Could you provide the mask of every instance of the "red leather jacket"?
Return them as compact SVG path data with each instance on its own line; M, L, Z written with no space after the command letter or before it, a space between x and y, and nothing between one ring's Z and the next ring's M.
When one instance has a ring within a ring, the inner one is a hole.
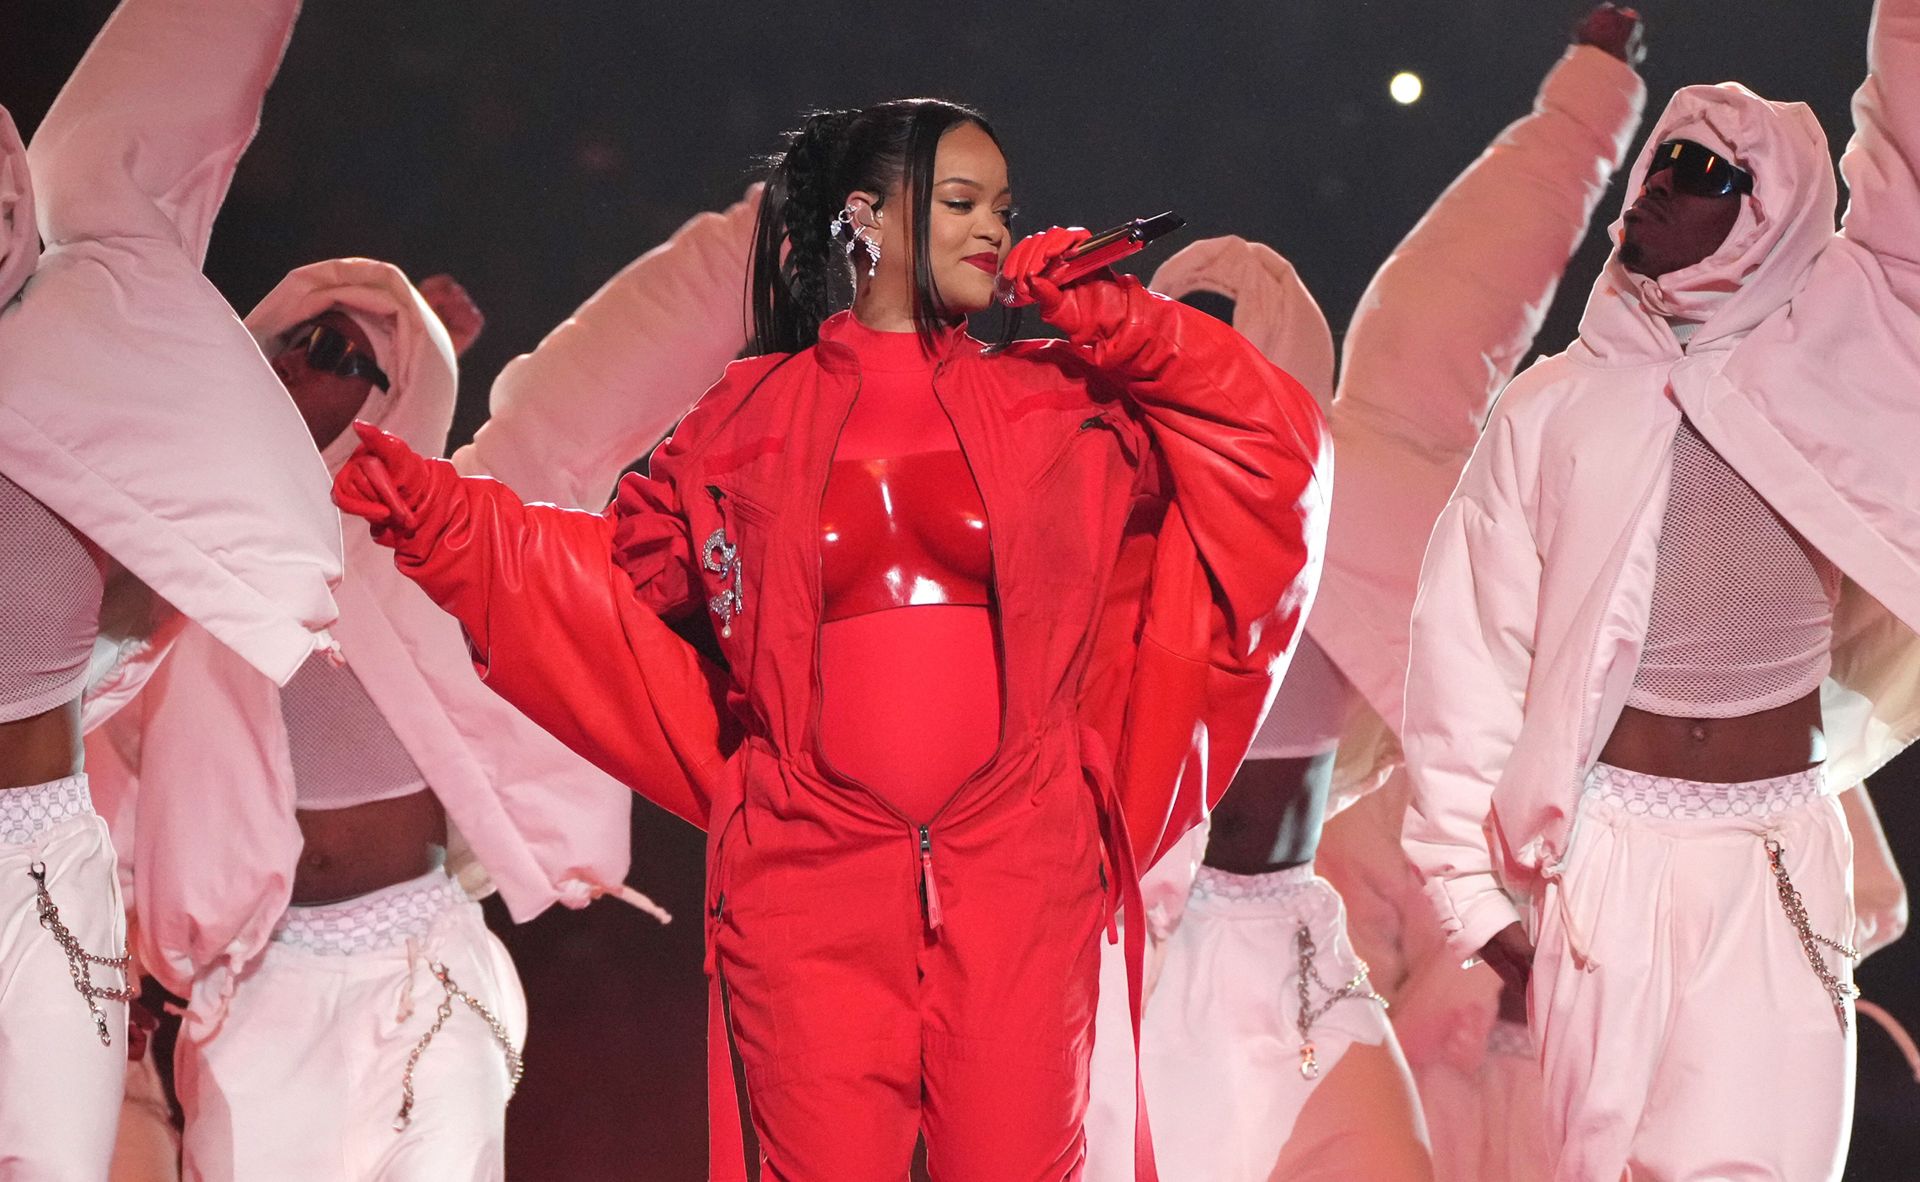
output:
M828 321L815 348L734 363L654 458L650 477L628 476L604 515L520 504L504 486L432 464L414 533L396 542L400 567L463 623L488 683L576 750L653 801L709 831L709 934L729 888L775 873L788 883L814 858L872 857L888 868L917 859L929 903L936 875L922 854L947 860L938 881L960 880L1021 804L1053 806L1061 843L1102 849L1125 897L1138 897L1135 873L1200 818L1231 780L1291 653L1318 574L1330 487L1330 443L1313 397L1225 324L1122 279L1072 288L1089 328L1072 341L1028 341L994 352L957 330L945 336L934 384L987 506L1006 703L999 753L919 832L875 796L839 778L818 759L819 508L840 429L861 386L857 360ZM708 610L730 669L707 667L660 620Z
M935 382L989 510L1006 687L1000 764L1052 735L1069 734L1093 775L1115 768L1136 855L1146 864L1198 820L1229 781L1295 642L1319 567L1331 473L1331 446L1313 397L1222 322L1151 293L1130 278L1075 290L1095 303L1095 330L1079 341L1024 341L994 352L957 330L947 335ZM752 786L722 771L743 736L754 736L790 774L831 782L814 758L814 651L820 624L816 516L840 428L860 385L856 358L835 340L836 316L814 349L734 363L654 458L651 478L629 476L603 515L521 505L502 484L462 479L436 460L418 530L397 544L399 566L464 625L489 685L647 798L701 827L718 830ZM711 609L732 674L710 667L655 620ZM707 543L737 549L729 567Z

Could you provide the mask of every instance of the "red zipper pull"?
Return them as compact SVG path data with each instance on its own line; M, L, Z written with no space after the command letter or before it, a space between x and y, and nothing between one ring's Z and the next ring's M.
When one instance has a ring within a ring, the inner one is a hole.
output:
M923 899L927 925L931 931L937 932L942 926L943 916L933 869L931 843L929 827L922 825L920 829L920 859L922 878Z

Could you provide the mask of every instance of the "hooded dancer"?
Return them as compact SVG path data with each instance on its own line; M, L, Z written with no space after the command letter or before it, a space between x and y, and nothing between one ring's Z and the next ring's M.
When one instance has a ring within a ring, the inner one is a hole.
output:
M1529 1015L1544 1074L1548 1146L1556 1179L1719 1175L1808 1180L1838 1176L1850 1121L1853 1069L1849 836L1833 791L1864 778L1920 730L1920 684L1912 677L1920 599L1910 444L1920 430L1913 390L1920 385L1920 276L1910 249L1920 218L1920 2L1878 4L1844 169L1852 193L1843 231L1834 233L1834 175L1817 121L1803 105L1771 103L1732 83L1676 93L1635 166L1618 245L1591 297L1574 347L1533 367L1507 390L1428 548L1414 621L1405 738L1414 796L1404 835L1456 957L1480 954L1513 984L1530 984ZM1528 897L1524 923L1509 887Z
M419 459L377 432L336 483L343 504L370 517L410 574L461 617L500 692L714 838L708 921L770 1178L898 1178L923 1130L936 1177L1002 1179L1077 1176L1098 935L1116 894L1137 899L1132 864L1180 833L1237 762L1304 612L1317 545L1324 443L1310 398L1222 325L1105 276L1061 290L1040 274L1084 234L1053 230L1007 254L1005 161L978 114L929 99L816 116L794 139L762 205L755 283L761 356L734 366L602 518L543 509ZM720 741L711 692L653 695L689 669L630 659L663 633L658 614L710 614L748 736L722 769L708 755ZM1001 258L1006 278L1074 339L985 353L951 318L989 303ZM715 1177L738 1178L738 1142L727 1140L726 1030L716 1030ZM837 235L860 262L851 313L825 316L849 274ZM1147 584L1146 590L1107 606L1099 588ZM921 578L887 581L899 561Z
M294 2L195 4L132 0L111 17L23 153L10 121L0 112L0 551L0 627L12 666L0 691L0 1077L0 1171L10 1179L102 1179L113 1151L126 1059L124 916L112 850L80 757L80 735L132 696L187 620L231 648L263 676L283 680L317 647L335 611L327 585L340 572L338 518L330 518L297 415L256 397L276 383L235 315L200 274L208 233L293 23ZM205 455L205 423L221 423L223 447Z
M181 1175L181 1135L176 1123L174 1095L160 1076L151 1033L164 1021L157 1004L144 997L135 1000L129 1015L129 1065L108 1182L177 1182ZM113 830L124 892L130 897L133 866L132 836L133 764L137 764L140 710L122 711L87 735L87 754L97 781L120 789ZM485 321L463 289L447 275L428 277L419 286L423 298L447 327L457 357L478 334ZM136 954L130 957L129 981L147 977ZM133 932L138 916L129 912L130 949L137 950L141 942Z
M744 200L721 214L702 214L624 270L533 350L509 364L493 387L493 415L483 427L484 455L471 445L456 453L456 465L509 472L531 499L597 505L609 496L623 453L645 451L693 401L744 344L744 278L752 238L753 203ZM129 1103L122 1115L113 1180L178 1178L179 1139L149 1102L134 1103L133 1088L158 1096L158 1082L149 1069L129 1076ZM398 396L307 367L299 355L287 354L279 368L301 403L319 411L327 388L342 390L347 404L392 412ZM461 287L445 275L421 280L419 293L447 330L456 357L477 337L485 319ZM139 749L138 706L90 736L89 754L111 774ZM400 293L397 274L362 262L352 271ZM409 398L408 421L432 417L436 396ZM375 339L349 315L332 320L340 330L371 345ZM304 818L313 826L339 826L317 810ZM397 842L378 829L364 839L387 847ZM697 322L675 315L688 307L702 314ZM123 868L132 866L131 848L123 850ZM622 888L619 893L642 906L645 901ZM733 345L724 343L728 325L736 331ZM438 390L441 382L409 383Z
M503 1170L503 1109L519 1074L525 1010L514 969L470 898L498 886L515 918L524 921L556 902L578 907L619 886L627 868L627 794L489 692L474 675L459 629L361 540L349 544L337 626L342 660L311 660L280 690L189 629L137 708L136 895L142 904L142 959L168 988L190 998L177 1056L188 1178L498 1178ZM247 319L331 468L343 463L355 441L349 423L364 416L429 452L444 450L456 389L453 348L441 324L397 269L355 258L295 270ZM218 838L195 821L212 811L224 818ZM327 1129L328 1136L287 1136L291 1128ZM150 899L180 900L171 911L147 904Z
M1404 630L1417 576L1419 549L1470 451L1492 396L1531 346L1561 274L1638 123L1645 88L1628 61L1639 25L1632 12L1598 7L1541 87L1534 112L1505 129L1397 247L1365 292L1347 338L1344 370L1329 415L1340 461L1323 589L1266 724L1207 833L1148 874L1148 909L1164 956L1142 1026L1142 1065L1160 1165L1177 1178L1428 1178L1431 1168L1419 1101L1386 1013L1349 941L1342 899L1313 864L1323 815L1373 787L1396 761ZM1205 290L1234 298L1234 322L1326 399L1333 393L1334 346L1318 307L1287 265L1267 248L1226 240L1192 245L1161 267L1152 286L1173 296ZM1091 1156L1096 1177L1122 1178L1115 1146L1125 1144L1124 1029L1105 1014L1097 1102L1113 1128Z

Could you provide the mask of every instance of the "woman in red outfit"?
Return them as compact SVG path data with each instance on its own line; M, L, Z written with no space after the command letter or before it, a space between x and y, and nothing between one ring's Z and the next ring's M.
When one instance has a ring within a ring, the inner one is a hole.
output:
M922 1135L939 1182L1047 1182L1079 1176L1100 933L1120 898L1138 897L1134 866L1176 838L1232 775L1296 638L1324 531L1326 439L1312 398L1224 324L1106 273L1061 290L1044 271L1086 234L1052 229L1011 249L1008 168L989 125L974 111L932 99L812 116L773 167L760 215L753 283L757 356L734 364L604 515L522 505L497 483L464 479L375 431L335 486L340 505L369 519L407 573L464 623L491 686L644 795L709 829L708 927L716 995L723 985L769 1180L898 1180ZM999 273L1069 338L989 349L964 334L963 316L990 306ZM714 1178L741 1177L720 1031ZM660 621L707 615L728 668L702 668Z

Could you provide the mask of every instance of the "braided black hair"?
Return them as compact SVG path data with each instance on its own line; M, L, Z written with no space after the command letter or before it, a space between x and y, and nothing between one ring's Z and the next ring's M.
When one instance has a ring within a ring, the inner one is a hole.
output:
M982 115L970 108L939 99L899 99L860 109L816 111L785 137L785 150L771 160L756 226L749 295L754 327L753 353L795 352L815 344L821 322L852 301L853 269L830 229L848 194L859 189L884 194L896 187L915 203L915 232L910 248L914 283L912 315L922 339L929 342L949 316L932 284L927 241L934 158L940 136L961 123L973 123L999 142Z

